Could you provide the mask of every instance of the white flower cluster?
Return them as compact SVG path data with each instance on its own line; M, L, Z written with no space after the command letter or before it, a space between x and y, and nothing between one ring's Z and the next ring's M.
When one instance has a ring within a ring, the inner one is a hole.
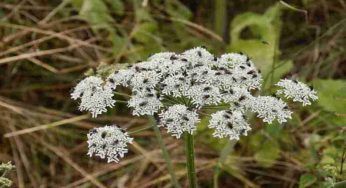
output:
M128 102L128 106L132 108L133 115L160 115L160 126L166 128L169 133L178 138L185 132L193 134L200 119L198 114L205 109L220 105L229 105L229 110L214 112L211 116L209 127L215 130L213 136L220 138L239 139L240 135L245 135L251 129L243 114L251 112L256 113L264 122L271 123L275 120L281 123L292 117L286 103L280 99L268 96L256 96L254 90L261 89L262 78L260 71L256 69L252 61L248 56L237 53L229 53L216 57L200 46L178 54L171 52L163 52L153 55L146 61L129 66L125 69L117 70L104 79L94 76L87 77L77 85L71 95L73 99L81 99L80 110L90 111L94 117L106 111L108 107L113 107L115 102L112 98L116 88L120 86L127 87L132 91L132 95ZM300 82L288 80L282 80L276 85L283 88L276 93L300 102L304 105L310 104L309 99L316 100L316 92ZM101 147L97 147L101 156L105 156Z
M119 162L119 158L123 158L126 153L128 153L127 144L133 142L133 138L129 137L127 133L123 130L114 125L111 126L107 126L91 129L87 136L88 138L87 144L89 149L88 154L90 157L94 155L99 157L103 159L107 157L107 162Z
M259 118L262 118L264 122L271 123L272 123L273 120L277 119L279 123L283 123L287 121L287 119L291 119L291 111L289 111L287 104L283 101L282 100L275 97L267 96L257 96L259 97L254 97L252 98L250 104L249 102L248 108L253 112L257 113Z
M100 114L107 111L106 107L113 107L116 101L112 99L113 95L113 90L109 87L105 85L104 86L104 82L101 78L93 76L90 76L83 80L75 87L73 92L71 94L71 98L76 100L76 99L80 98L81 102L79 108L82 111L86 110L91 112L93 117L95 117Z
M188 110L186 106L184 105L177 104L177 105L170 106L168 109L160 114L160 122L159 127L164 127L166 128L168 133L170 133L177 138L180 138L183 133L183 132L187 132L192 135L195 130L196 130L196 126L199 121L198 115L196 112Z
M246 121L246 117L241 113L243 112L238 111L226 110L228 111L222 110L224 111L219 111L213 114L212 115L209 126L207 127L215 129L213 136L220 138L229 137L230 139L234 139L238 140L240 135L247 135L247 131L251 130L250 126L249 125Z
M317 94L317 93L311 86L311 88L306 85L306 84L299 82L297 80L281 79L276 85L282 88L283 89L278 90L277 93L279 95L283 94L286 98L292 98L294 102L300 102L304 105L302 106L311 105L310 99L314 101L318 99Z

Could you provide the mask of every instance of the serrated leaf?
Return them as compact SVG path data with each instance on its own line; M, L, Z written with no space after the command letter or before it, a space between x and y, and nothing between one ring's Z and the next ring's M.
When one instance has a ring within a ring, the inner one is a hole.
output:
M310 174L302 174L304 175L300 176L299 184L299 188L303 188L311 186L311 185L317 181L317 178L314 176Z

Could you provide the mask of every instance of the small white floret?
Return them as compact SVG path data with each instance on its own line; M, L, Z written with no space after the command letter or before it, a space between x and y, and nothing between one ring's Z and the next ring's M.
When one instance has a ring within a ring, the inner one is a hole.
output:
M79 110L84 111L89 111L92 113L92 117L94 117L107 111L107 107L114 107L115 102L112 98L114 94L112 88L106 85L104 85L104 81L100 78L95 76L90 76L78 83L74 90L71 94L71 98L75 100L79 99L79 97L81 101L79 106Z
M262 118L264 122L271 123L276 119L277 119L279 123L282 123L287 122L287 119L290 119L292 113L288 108L287 104L283 101L274 97L268 96L260 96L256 97L253 97L250 103L248 103L248 108L253 112L257 113L259 118Z
M219 111L211 115L211 119L209 123L208 127L214 129L213 137L222 138L228 137L230 139L239 140L240 135L244 135L246 136L248 131L252 129L250 127L249 125L246 121L246 119L244 115L239 111L234 111L228 110L226 111L222 110L224 111Z
M316 91L312 88L310 88L305 84L301 82L295 81L297 80L281 79L276 85L282 88L283 89L278 90L277 93L279 95L283 94L286 98L293 99L294 102L300 102L304 105L302 106L311 105L311 101L310 100L314 101L318 99Z
M177 138L180 138L183 133L186 132L190 134L193 134L196 129L197 124L199 121L198 115L196 112L188 110L187 106L181 105L174 105L169 107L166 111L162 112L159 116L160 118L160 122L159 126L161 127L165 127L166 128L168 133L170 133Z
M88 154L90 157L94 155L104 159L106 158L108 163L113 162L118 163L120 158L123 158L126 153L128 153L128 143L132 143L133 139L123 130L115 125L107 126L91 129L87 136L88 138L87 144L88 142Z
M131 97L131 98L128 102L128 106L132 108L133 108L133 115L139 116L144 115L154 115L155 112L156 114L163 105L159 99L155 96L149 96L135 95Z

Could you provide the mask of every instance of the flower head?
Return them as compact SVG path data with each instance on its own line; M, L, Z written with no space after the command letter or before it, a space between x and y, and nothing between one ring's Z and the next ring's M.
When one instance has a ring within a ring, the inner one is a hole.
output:
M170 95L174 97L181 97L184 92L185 94L185 89L188 87L186 87L189 82L189 79L185 77L181 74L176 74L178 75L174 75L166 77L167 78L163 80L161 84L161 90L164 95Z
M197 108L200 108L204 106L205 105L218 104L221 100L219 88L212 85L206 84L201 84L199 85L195 85L191 86L187 92L187 97L191 99L192 99L192 103L196 105Z
M292 98L294 102L299 102L303 103L303 106L310 105L312 105L311 104L310 100L314 101L318 99L316 91L312 88L308 87L307 85L296 80L281 79L276 85L282 88L283 89L278 90L277 93L279 95L283 95L287 98Z
M141 116L142 115L154 115L155 112L156 114L163 105L159 99L157 97L155 93L151 93L149 92L146 94L142 92L143 93L138 93L137 95L133 95L129 101L128 102L128 106L133 108L133 115Z
M127 133L122 130L115 125L107 126L91 129L87 136L88 138L87 144L88 142L88 154L90 157L94 155L104 159L106 158L108 163L111 162L119 162L119 158L123 158L126 153L128 153L128 149L127 147L128 143L132 143L133 138L129 137Z
M211 66L214 61L214 56L204 48L202 47L197 47L190 49L182 53L182 57L183 55L187 60L193 67L197 65L198 64L204 65L208 65Z
M161 127L165 127L166 128L168 133L170 133L177 138L180 138L182 133L186 132L192 135L195 130L196 130L196 126L199 121L198 115L196 112L188 110L187 106L181 105L172 105L174 106L170 106L167 110L162 112L159 116L160 118L160 122L159 126Z
M253 112L257 113L259 115L256 117L262 118L264 122L271 123L272 123L273 120L277 119L279 123L283 123L287 121L287 119L291 119L291 113L292 113L288 108L287 104L280 99L274 98L276 97L266 96L260 96L256 97L253 97L250 103L248 103L248 108Z
M214 129L213 137L214 136L219 138L230 137L228 138L232 140L232 139L239 140L239 136L243 135L247 136L247 131L251 130L248 123L247 124L245 116L239 111L237 111L227 110L228 111L223 110L224 111L219 111L211 115L211 119L209 123L208 127Z
M122 69L113 73L108 76L107 80L110 85L112 89L115 89L116 85L121 85L126 87L130 84L130 80L131 80L135 73L133 70L129 69Z
M253 97L249 91L247 89L243 88L235 87L230 88L230 89L223 92L222 93L221 97L224 102L233 104L232 108L235 108L242 111L245 110L248 105L249 101L250 103Z
M225 54L220 57L216 65L219 69L227 70L228 74L223 79L227 78L228 82L222 81L225 83L223 83L226 87L229 85L240 87L244 87L248 89L260 89L262 79L260 74L249 57L245 55L236 53L228 53L230 54Z
M136 73L131 80L131 84L130 84L133 89L137 89L143 87L153 88L157 85L159 81L161 76L157 73L154 71L145 71L137 73Z
M71 98L75 100L79 98L81 99L80 106L79 104L79 109L82 111L89 111L91 112L93 117L95 117L100 114L107 111L107 107L113 107L116 101L112 99L113 95L113 91L111 87L104 85L104 81L101 78L93 76L90 76L81 81L75 88L73 92L71 94Z
M194 67L188 70L186 74L189 79L194 81L196 83L207 83L212 84L213 78L216 72L217 71L213 70L207 66L203 66L205 65L201 66Z

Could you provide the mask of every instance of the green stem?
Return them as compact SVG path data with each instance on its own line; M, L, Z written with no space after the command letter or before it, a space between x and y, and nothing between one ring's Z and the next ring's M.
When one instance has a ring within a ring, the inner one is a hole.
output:
M163 157L166 163L169 174L170 174L172 183L175 188L181 188L180 184L179 184L175 175L173 167L172 162L167 149L163 141L162 136L159 129L157 125L157 120L156 122L155 118L152 117L150 118L154 125L153 128L158 141L161 148Z
M195 157L194 150L194 139L192 134L186 133L185 134L185 145L186 163L187 172L189 181L189 187L192 188L196 188L197 186L197 181L195 168L194 157Z

